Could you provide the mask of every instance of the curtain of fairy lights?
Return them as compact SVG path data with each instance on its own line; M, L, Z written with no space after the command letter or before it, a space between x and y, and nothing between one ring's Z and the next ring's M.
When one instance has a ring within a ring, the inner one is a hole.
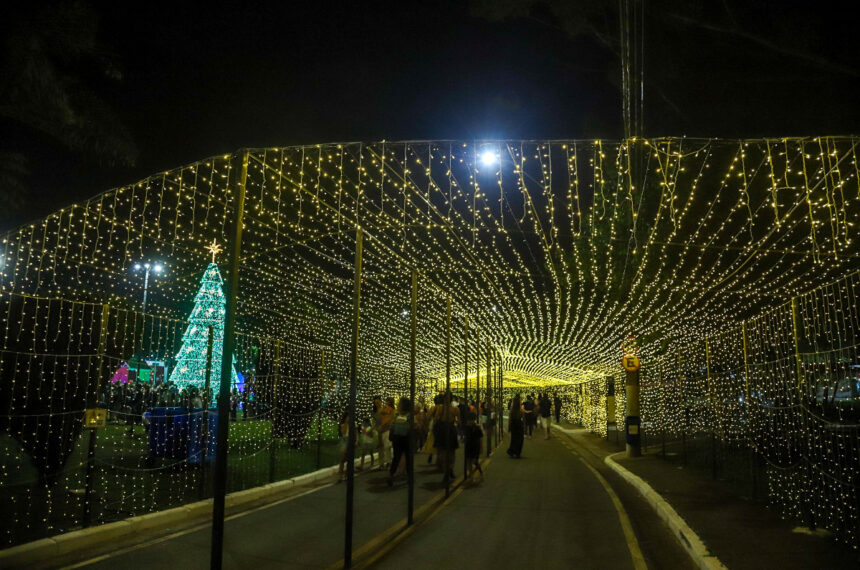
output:
M357 402L361 414L369 413L373 396L394 397L408 392L410 271L419 271L417 392L429 399L446 381L446 334L451 334L451 387L486 389L486 351L500 352L505 375L505 399L549 387L563 398L568 417L606 435L606 378L615 376L616 421L623 421L624 393L618 366L621 339L633 332L643 345L643 420L673 436L705 431L757 450L769 463L769 495L789 514L838 530L856 525L856 389L852 387L855 323L853 273L859 269L856 233L860 202L856 137L823 137L740 141L677 139L614 141L422 141L333 144L252 150L248 153L235 372L230 439L230 491L258 485L337 462L337 428L348 390L355 227L366 232ZM10 545L82 525L84 473L94 465L95 487L91 524L196 500L210 492L203 441L194 442L185 455L151 434L167 421L147 413L170 406L186 409L189 434L209 419L200 356L209 323L217 330L221 298L215 289L198 298L216 248L230 244L240 186L242 154L198 161L101 194L3 235L0 244L0 428L0 499L4 513L3 540ZM95 459L88 459L81 410L98 403L111 409L110 424L98 434ZM164 390L175 365L193 362L192 390ZM134 265L163 263L164 272L150 276L144 310L142 275ZM222 279L229 280L225 254L213 258ZM451 331L446 333L446 305L451 300Z

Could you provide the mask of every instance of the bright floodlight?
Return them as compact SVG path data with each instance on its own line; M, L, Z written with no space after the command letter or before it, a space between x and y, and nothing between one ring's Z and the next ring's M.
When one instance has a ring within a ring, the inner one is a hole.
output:
M486 166L492 166L496 161L496 154L492 151L489 150L482 153L481 158L481 162Z
M134 269L137 270L141 269L141 265L140 263L136 263L134 266Z
M162 265L158 264L157 263L154 267L154 271L157 272L161 272L163 268Z

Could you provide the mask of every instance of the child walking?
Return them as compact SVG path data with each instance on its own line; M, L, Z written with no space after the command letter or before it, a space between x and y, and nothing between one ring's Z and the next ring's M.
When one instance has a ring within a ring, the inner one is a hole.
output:
M349 437L349 419L350 417L348 413L344 413L342 416L338 425L339 443L338 449L340 454L339 471L338 481L346 481L346 476L344 472L344 465L345 463Z
M365 456L369 454L370 460L370 467L374 467L374 451L377 445L377 433L372 424L370 418L364 418L360 431L359 440L361 455L361 461L359 469L364 469Z
M483 438L483 431L480 426L476 424L476 414L473 412L468 412L466 416L466 426L464 430L465 446L465 459L467 467L467 479L471 479L476 469L480 475L480 479L483 480L483 472L480 464L480 460Z

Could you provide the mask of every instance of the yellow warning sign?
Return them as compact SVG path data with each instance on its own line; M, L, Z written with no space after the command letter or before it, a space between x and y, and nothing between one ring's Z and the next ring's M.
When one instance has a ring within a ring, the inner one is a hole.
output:
M84 427L91 429L104 428L106 424L107 410L98 408L85 409L85 416Z
M625 370L629 372L635 372L639 370L641 365L640 359L637 355L633 354L626 354L622 359L622 365Z

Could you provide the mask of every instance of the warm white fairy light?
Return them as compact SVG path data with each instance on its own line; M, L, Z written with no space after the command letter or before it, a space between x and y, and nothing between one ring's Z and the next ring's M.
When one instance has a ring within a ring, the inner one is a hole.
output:
M360 355L361 407L376 393L403 393L408 375L409 271L420 271L418 384L432 390L445 375L444 320L446 295L454 302L453 383L462 384L464 351L462 317L468 314L470 355L480 354L476 331L502 354L507 388L558 386L582 419L600 429L605 377L618 374L619 341L633 331L641 340L645 383L643 414L675 431L681 426L677 407L659 394L689 394L701 389L705 338L716 370L737 370L738 329L749 322L747 365L764 362L769 342L786 344L785 323L762 315L780 314L801 293L835 282L819 305L801 306L804 326L823 327L817 315L843 298L832 318L847 324L854 310L845 276L860 268L855 234L860 210L856 138L822 138L742 141L699 140L419 142L353 143L253 150L249 154L240 274L238 367L268 386L279 406L301 415L324 397L341 407L348 364L355 225L366 231ZM97 362L67 355L97 355L102 306L109 305L106 361L113 367L146 345L165 358L175 356L198 282L206 266L230 239L240 181L240 155L225 155L178 168L102 194L2 236L0 282L5 308L2 374L10 383L7 420L61 398L82 408L91 388L60 381L93 370ZM683 419L695 430L717 421L726 435L747 429L730 420L737 412L738 373L706 386L712 416ZM137 282L120 269L142 259L160 259L171 268L151 297L144 326L134 312ZM815 351L853 346L847 325ZM760 425L749 435L764 446L777 445ZM248 436L248 453L264 454ZM132 497L146 485L127 482ZM776 495L797 497L775 483ZM59 331L58 318L75 334ZM828 509L844 505L831 497ZM624 403L620 384L615 397Z

